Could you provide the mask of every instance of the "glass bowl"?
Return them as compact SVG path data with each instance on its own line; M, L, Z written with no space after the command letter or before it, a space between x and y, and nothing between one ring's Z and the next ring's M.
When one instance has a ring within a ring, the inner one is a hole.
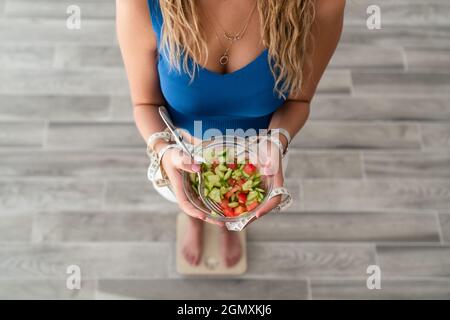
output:
M256 145L251 143L248 139L232 136L220 136L215 138L212 140L204 141L193 147L193 154L204 157L213 150L218 154L225 149L231 151L234 156L233 158L239 161L244 159L251 162L260 170L261 164L258 160L257 154ZM205 205L191 185L189 173L183 171L182 175L183 179L183 189L189 201L198 209L206 214L208 218L217 221L228 223L238 223L241 221L250 219L254 217L258 209L265 204L273 188L273 177L264 175L261 172L261 183L260 188L265 189L264 198L256 208L239 216L233 217L227 217L212 213Z

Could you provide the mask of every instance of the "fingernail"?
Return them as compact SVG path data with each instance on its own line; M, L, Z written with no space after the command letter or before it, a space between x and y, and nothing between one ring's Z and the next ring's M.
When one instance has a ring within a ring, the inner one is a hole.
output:
M200 170L201 169L199 164L193 164L192 163L191 168L194 172L199 172Z

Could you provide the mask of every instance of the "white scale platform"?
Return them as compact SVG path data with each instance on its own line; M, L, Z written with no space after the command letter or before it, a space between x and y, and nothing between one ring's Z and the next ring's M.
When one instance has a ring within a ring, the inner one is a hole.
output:
M183 275L194 276L204 276L215 275L219 276L238 275L245 273L247 266L246 235L245 230L238 233L242 243L242 256L239 262L232 267L229 268L224 265L220 256L219 245L220 227L205 222L203 236L203 253L201 261L198 266L192 266L185 260L181 252L181 245L188 220L188 218L185 213L180 213L177 218L176 260L177 272Z

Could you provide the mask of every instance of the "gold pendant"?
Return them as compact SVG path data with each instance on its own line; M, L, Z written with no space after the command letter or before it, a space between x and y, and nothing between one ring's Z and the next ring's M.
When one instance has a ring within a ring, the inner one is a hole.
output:
M226 54L224 54L224 56L223 54L219 60L219 63L222 65L227 65L229 60L229 56Z

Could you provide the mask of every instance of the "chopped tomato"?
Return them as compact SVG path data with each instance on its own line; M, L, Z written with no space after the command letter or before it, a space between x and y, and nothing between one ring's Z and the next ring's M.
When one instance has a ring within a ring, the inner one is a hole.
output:
M238 193L237 196L238 202L242 204L246 203L247 199L247 195L246 194L241 192L242 193Z
M247 181L247 180L243 178L241 178L240 180L239 178L238 185L241 186Z
M257 207L258 205L258 203L255 199L255 201L246 206L247 210L247 211L251 211Z
M220 205L222 208L223 209L228 208L228 203L230 202L226 199L223 199Z
M233 217L235 214L234 210L232 208L226 207L228 208L223 208L223 212L226 217Z
M233 195L234 195L234 193L240 190L240 186L237 185L235 186L229 191L225 194L225 198L228 199Z
M238 166L234 163L229 163L231 164L227 164L227 167L233 170L235 170L237 167Z
M228 181L227 181L230 186L234 186L236 184L236 180L232 178L229 178Z
M234 215L237 216L238 216L245 212L246 210L244 206L239 206L235 208L234 209Z
M257 169L256 166L250 163L249 163L244 166L243 170L246 174L251 175L255 173Z

